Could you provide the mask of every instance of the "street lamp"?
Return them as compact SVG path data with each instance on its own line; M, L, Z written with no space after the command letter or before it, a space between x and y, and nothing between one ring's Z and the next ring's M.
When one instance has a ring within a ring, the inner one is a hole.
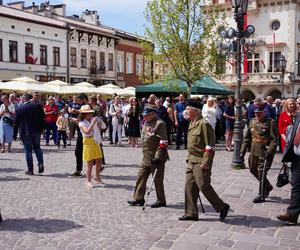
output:
M246 15L248 7L248 0L231 0L234 11L234 18L237 25L237 29L231 28L227 30L223 29L220 30L219 33L223 40L225 40L225 44L223 41L218 44L220 52L225 52L226 56L235 58L236 62L237 85L235 89L236 109L236 113L234 127L234 152L231 166L237 169L241 169L245 168L244 162L241 156L240 157L240 152L243 140L243 122L242 115L241 92L241 88L242 76L241 72L242 56L245 51L246 55L255 51L256 42L252 39L248 39L253 35L255 31L254 25L248 25L244 30L244 16Z
M286 68L287 61L284 55L281 55L280 62L281 72L280 81L281 85L281 89L282 95L281 93L281 98L284 99L284 79Z

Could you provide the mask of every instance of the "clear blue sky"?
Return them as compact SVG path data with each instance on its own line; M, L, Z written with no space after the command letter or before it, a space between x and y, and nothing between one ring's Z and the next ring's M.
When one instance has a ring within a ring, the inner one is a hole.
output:
M67 7L67 15L71 15L75 14L79 15L87 9L92 10L97 10L102 24L127 31L127 32L136 33L140 35L144 35L144 26L146 22L144 16L144 11L146 6L147 0L54 0L50 0L50 4L59 4L64 3ZM37 1L32 0L30 1L26 0L24 5L28 6L32 4L32 2L39 4L46 1L37 0ZM14 2L18 0L5 0L4 3Z

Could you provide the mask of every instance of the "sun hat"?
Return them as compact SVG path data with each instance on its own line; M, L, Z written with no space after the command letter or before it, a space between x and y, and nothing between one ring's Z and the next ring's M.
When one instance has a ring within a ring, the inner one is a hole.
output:
M91 109L90 105L85 105L81 106L81 107L79 111L81 113L94 113L94 111L95 110Z

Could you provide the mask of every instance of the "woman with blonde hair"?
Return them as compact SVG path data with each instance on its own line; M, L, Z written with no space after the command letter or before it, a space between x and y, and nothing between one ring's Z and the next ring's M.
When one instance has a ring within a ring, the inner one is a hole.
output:
M278 124L278 128L279 134L281 137L281 142L282 150L284 153L284 150L286 142L286 133L287 127L293 123L293 118L297 109L296 101L292 98L288 98L285 102L283 108L283 112L281 112L279 117Z
M207 100L207 103L203 105L202 111L202 115L204 119L208 121L214 130L215 130L215 126L217 121L217 114L216 105L215 101L213 97L209 97Z

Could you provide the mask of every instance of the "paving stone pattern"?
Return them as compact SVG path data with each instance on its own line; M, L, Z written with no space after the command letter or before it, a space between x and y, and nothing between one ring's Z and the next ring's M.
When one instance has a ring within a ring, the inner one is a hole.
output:
M230 168L232 153L224 151L224 145L218 145L213 168L212 183L216 190L231 207L228 218L221 224L218 216L202 194L202 199L207 214L202 214L199 206L200 222L179 222L178 217L184 214L184 187L186 150L170 150L171 161L167 162L165 184L168 208L151 209L148 205L144 213L140 207L128 207L127 200L132 198L138 169L141 158L141 148L132 148L128 146L111 147L105 142L104 148L107 165L101 176L107 186L88 189L85 185L85 179L68 179L67 175L75 170L74 145L59 151L55 146L43 146L46 172L42 175L28 176L24 174L25 166L24 154L19 141L13 143L13 153L0 154L0 187L1 191L0 206L4 220L0 227L0 250L36 249L40 250L67 249L176 249L219 250L223 249L262 250L293 250L300 249L300 233L299 226L288 226L276 219L276 215L285 211L289 202L290 185L280 189L275 186L276 177L280 167L280 154L277 154L269 177L275 188L267 202L262 204L253 204L252 199L257 195L258 183L250 174L248 169L237 171ZM149 205L155 201L155 190L150 194Z

